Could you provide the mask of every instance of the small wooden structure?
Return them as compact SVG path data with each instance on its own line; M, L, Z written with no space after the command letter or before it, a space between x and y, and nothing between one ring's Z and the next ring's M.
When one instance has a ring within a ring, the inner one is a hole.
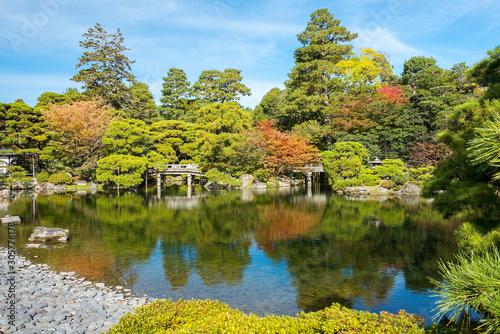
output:
M324 173L324 169L322 164L307 164L303 165L294 167L293 171L295 172L299 172L305 175L305 179L304 179L308 186L312 185L312 181L313 177L314 174L318 175L320 173Z
M162 175L187 175L187 182L188 188L192 183L192 176L205 176L198 168L199 166L192 164L164 164L162 165L158 165L157 172L157 184L159 189L161 187L162 179Z

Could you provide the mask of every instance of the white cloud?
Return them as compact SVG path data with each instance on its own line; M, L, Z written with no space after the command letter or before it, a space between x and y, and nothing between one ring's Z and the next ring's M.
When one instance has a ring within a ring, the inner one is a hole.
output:
M398 69L403 66L404 61L413 56L424 55L423 51L406 44L399 40L393 32L381 27L375 27L375 30L363 29L358 29L359 37L354 42L355 47L365 48L369 47L386 56L390 63L394 65ZM395 74L400 74L396 72Z

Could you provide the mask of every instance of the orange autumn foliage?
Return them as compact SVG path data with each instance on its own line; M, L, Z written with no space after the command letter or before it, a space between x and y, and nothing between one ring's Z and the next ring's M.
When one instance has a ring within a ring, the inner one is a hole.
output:
M80 162L100 149L102 145L102 137L106 131L112 119L112 114L111 109L107 106L103 106L101 99L86 101L79 101L68 104L56 105L51 105L49 110L42 110L45 119L53 133L58 147L67 154L72 156L73 160Z
M264 161L266 168L270 169L273 175L280 175L292 170L294 166L321 162L319 150L312 146L307 139L295 134L281 132L270 127L274 124L272 121L256 122L259 134L255 140L255 144L264 151L265 156Z

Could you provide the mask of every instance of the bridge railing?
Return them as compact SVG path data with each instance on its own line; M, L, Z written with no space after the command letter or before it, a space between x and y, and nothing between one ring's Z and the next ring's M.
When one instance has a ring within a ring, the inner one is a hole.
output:
M187 174L191 173L198 174L202 174L202 173L199 169L200 166L193 164L160 164L156 167L160 173L183 173Z

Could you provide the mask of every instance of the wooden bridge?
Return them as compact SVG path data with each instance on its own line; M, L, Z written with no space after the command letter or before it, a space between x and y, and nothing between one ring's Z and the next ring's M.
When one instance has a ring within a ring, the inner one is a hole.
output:
M201 172L200 172L198 168L199 166L192 164L161 164L163 165L158 165L158 172L163 175L188 175L203 176L205 175Z
M308 186L312 185L313 178L317 180L321 179L320 178L320 173L324 173L324 169L322 164L306 164L304 165L299 165L295 166L293 170L294 172L298 172L304 174L305 178L304 180Z
M303 174L312 173L320 173L324 172L324 169L322 164L304 164L306 165L295 166L293 171L296 172L305 173Z
M159 164L155 172L153 173L157 174L157 181L158 191L160 191L163 175L187 175L187 183L189 189L192 184L192 177L200 176L201 177L205 175L199 170L199 166L192 164ZM296 165L292 171L302 173L306 176L305 180L308 185L312 185L312 180L314 175L319 177L319 173L324 173L324 167L320 164L307 164L303 165Z
M157 167L157 184L159 189L161 187L162 179L162 175L187 175L187 185L191 187L192 176L205 176L198 168L199 166L192 164L159 164Z

